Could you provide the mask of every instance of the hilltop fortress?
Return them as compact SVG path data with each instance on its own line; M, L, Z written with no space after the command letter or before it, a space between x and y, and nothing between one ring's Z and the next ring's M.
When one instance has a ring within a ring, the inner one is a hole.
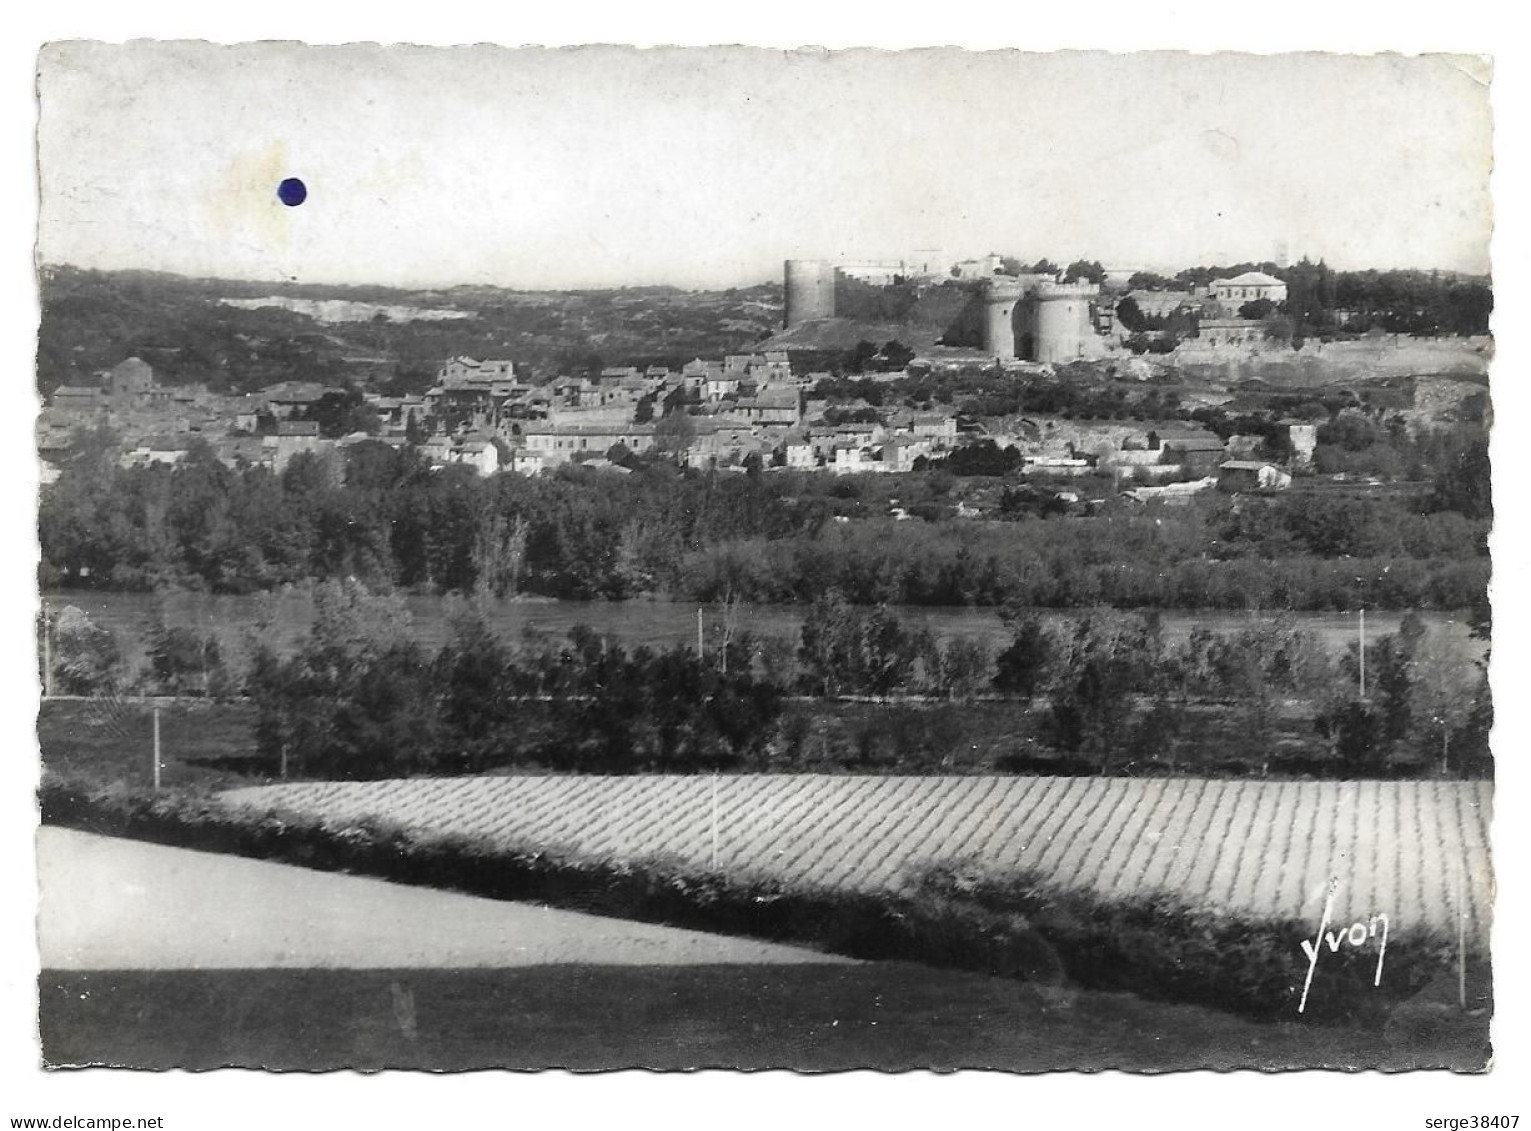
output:
M1097 330L1098 284L1060 281L1049 275L1011 275L988 273L965 285L974 291L970 304L979 306L980 348L996 359L1059 363L1105 355L1108 346ZM847 280L883 286L898 280L933 284L952 281L933 271L931 261L924 256L914 263L841 264L825 260L785 260L785 295L784 328L790 330L809 322L830 320L842 316L837 307L837 293ZM966 271L958 271L957 279L973 279Z

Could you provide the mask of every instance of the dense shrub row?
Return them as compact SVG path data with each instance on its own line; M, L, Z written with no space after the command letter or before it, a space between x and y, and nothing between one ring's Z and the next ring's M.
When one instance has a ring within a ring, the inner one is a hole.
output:
M1392 556L1332 558L1294 554L1266 558L1229 544L1225 558L1175 545L1178 533L1147 515L1132 519L1040 521L1018 527L998 524L969 527L870 522L841 527L814 540L740 540L688 553L680 565L678 591L700 601L717 602L731 595L752 603L805 603L829 589L839 589L852 603L954 606L1022 605L1043 608L1192 608L1340 611L1359 607L1450 609L1469 607L1484 600L1490 573L1489 559L1471 555L1480 531L1455 544L1452 556L1413 558Z
M256 711L255 747L270 772L330 778L382 778L418 773L476 773L507 766L608 773L849 767L906 772L997 770L1007 772L1305 774L1325 777L1488 776L1492 711L1486 676L1475 648L1407 616L1399 633L1367 645L1364 699L1358 645L1337 659L1289 618L1254 619L1234 633L1194 630L1186 641L1166 641L1156 617L1103 611L1049 623L1028 612L1007 612L1012 640L997 653L971 638L941 639L886 609L852 605L832 591L812 603L797 642L727 629L704 656L688 646L628 648L577 625L562 642L536 636L512 642L494 632L481 605L459 601L450 613L451 637L435 652L420 644L403 602L352 582L316 587L314 623L298 643L257 630L239 684ZM113 636L68 607L54 625L55 683L74 693L113 694L124 657ZM164 694L234 685L215 647L193 632L156 630L148 638L152 689ZM840 696L895 700L864 711L839 701Z
M1068 976L1078 984L1224 1008L1269 1019L1295 1015L1309 964L1297 940L1313 937L1318 925L1297 920L1258 918L1194 906L1165 892L1136 892L1110 900L1041 883L1031 876L994 874L973 863L963 866L935 866L916 878L910 899L923 906L956 903L991 922L1024 921L1055 950ZM1393 935L1388 941L1382 987L1375 986L1376 949L1323 949L1303 1015L1325 1021L1342 1019L1381 1023L1393 1005L1411 996L1441 971L1452 968L1456 959L1451 940L1425 932Z
M888 893L788 888L763 877L700 872L672 860L589 859L547 848L492 849L462 836L418 833L379 821L330 823L310 816L229 808L210 797L91 789L50 777L40 790L44 823L204 850L219 851L320 869L349 871L502 899L533 900L626 918L799 943L862 958L912 960L1053 984L1071 981L1084 987L1135 992L1148 998L1198 1003L1260 1018L1294 1019L1307 965L1298 943L1314 933L1315 925L1222 914L1149 893L1114 901L1043 885L1026 876L990 877L975 869L941 868L910 877L902 889ZM1324 952L1303 1019L1376 1024L1440 970L1449 967L1452 952L1439 938L1399 934L1389 938L1384 981L1374 988L1375 955L1361 951Z

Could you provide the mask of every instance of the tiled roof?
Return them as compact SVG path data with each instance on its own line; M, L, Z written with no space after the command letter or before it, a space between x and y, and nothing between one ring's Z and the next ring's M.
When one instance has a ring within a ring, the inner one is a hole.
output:
M1283 281L1262 272L1251 271L1229 279L1222 279L1214 280L1214 285L1253 286L1284 286Z
M302 403L320 400L330 389L318 383L289 381L270 386L261 391L268 400L295 403Z
M584 424L580 425L532 425L523 429L523 435L558 435L581 436L604 435L618 436L627 435L652 435L656 426L652 424L626 424L606 426Z
M1205 437L1176 437L1161 440L1161 447L1185 451L1219 451L1224 450L1226 446L1224 442L1215 436Z

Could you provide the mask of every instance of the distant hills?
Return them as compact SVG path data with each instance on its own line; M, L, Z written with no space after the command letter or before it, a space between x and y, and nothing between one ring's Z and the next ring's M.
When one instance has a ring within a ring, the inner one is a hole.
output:
M41 305L37 384L44 395L61 384L92 384L94 374L134 354L148 361L165 384L204 383L215 391L246 392L279 380L348 381L405 391L424 389L443 360L457 354L511 358L538 373L581 373L606 364L671 364L748 350L781 327L782 291L777 284L715 292L690 292L668 287L550 292L475 286L419 290L377 286L277 283L193 278L147 271L106 272L54 265L40 271ZM364 322L329 318L344 303L378 307ZM397 313L414 309L455 312L460 316L401 320ZM267 297L282 298L291 309L249 303Z

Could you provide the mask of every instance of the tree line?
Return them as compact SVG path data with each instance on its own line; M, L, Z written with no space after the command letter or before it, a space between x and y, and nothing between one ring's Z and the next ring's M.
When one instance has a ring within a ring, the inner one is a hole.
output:
M433 652L418 641L402 601L349 580L317 587L314 620L296 646L277 640L270 622L250 630L242 666L195 630L152 628L135 690L165 694L246 697L258 711L253 744L272 773L332 778L474 773L509 767L609 773L824 768L931 770L951 768L968 738L987 740L999 752L980 768L1026 772L1279 772L1351 777L1409 773L1479 776L1492 772L1487 741L1493 713L1483 664L1473 648L1406 616L1398 633L1367 644L1364 677L1359 643L1337 658L1288 618L1255 618L1235 633L1194 630L1184 641L1168 641L1156 616L1099 611L1048 623L1026 610L1007 610L1010 638L997 652L976 639L940 639L882 607L856 607L835 591L817 598L795 641L720 628L706 649L630 647L578 625L562 641L536 634L511 642L496 632L474 601L455 603L447 641ZM55 690L68 694L117 694L129 688L129 659L112 633L70 608L49 627ZM987 737L958 715L932 731L931 709L978 702L989 716ZM835 704L868 697L883 705L858 723ZM885 733L894 720L921 740L914 747Z
M543 477L476 476L466 467L429 468L410 450L362 442L345 459L304 453L277 475L263 468L229 469L204 448L174 467L120 468L110 436L87 437L54 484L44 487L39 514L43 586L250 593L313 580L355 577L375 588L416 592L621 599L648 594L686 600L806 603L833 587L857 604L1000 605L1324 610L1358 607L1455 609L1478 604L1487 590L1488 450L1480 433L1434 452L1419 468L1438 470L1418 491L1382 497L1299 490L1264 500L1203 496L1189 507L1159 510L1113 500L1098 514L1065 517L1055 508L1016 505L995 515L1012 521L971 522L953 517L975 481L939 471L900 476L833 477L803 473L703 474L653 459L621 478L574 466ZM951 470L980 475L1013 470L999 452L978 448ZM931 521L897 522L889 515L894 503ZM1007 474L999 483L1020 487L1027 479Z

